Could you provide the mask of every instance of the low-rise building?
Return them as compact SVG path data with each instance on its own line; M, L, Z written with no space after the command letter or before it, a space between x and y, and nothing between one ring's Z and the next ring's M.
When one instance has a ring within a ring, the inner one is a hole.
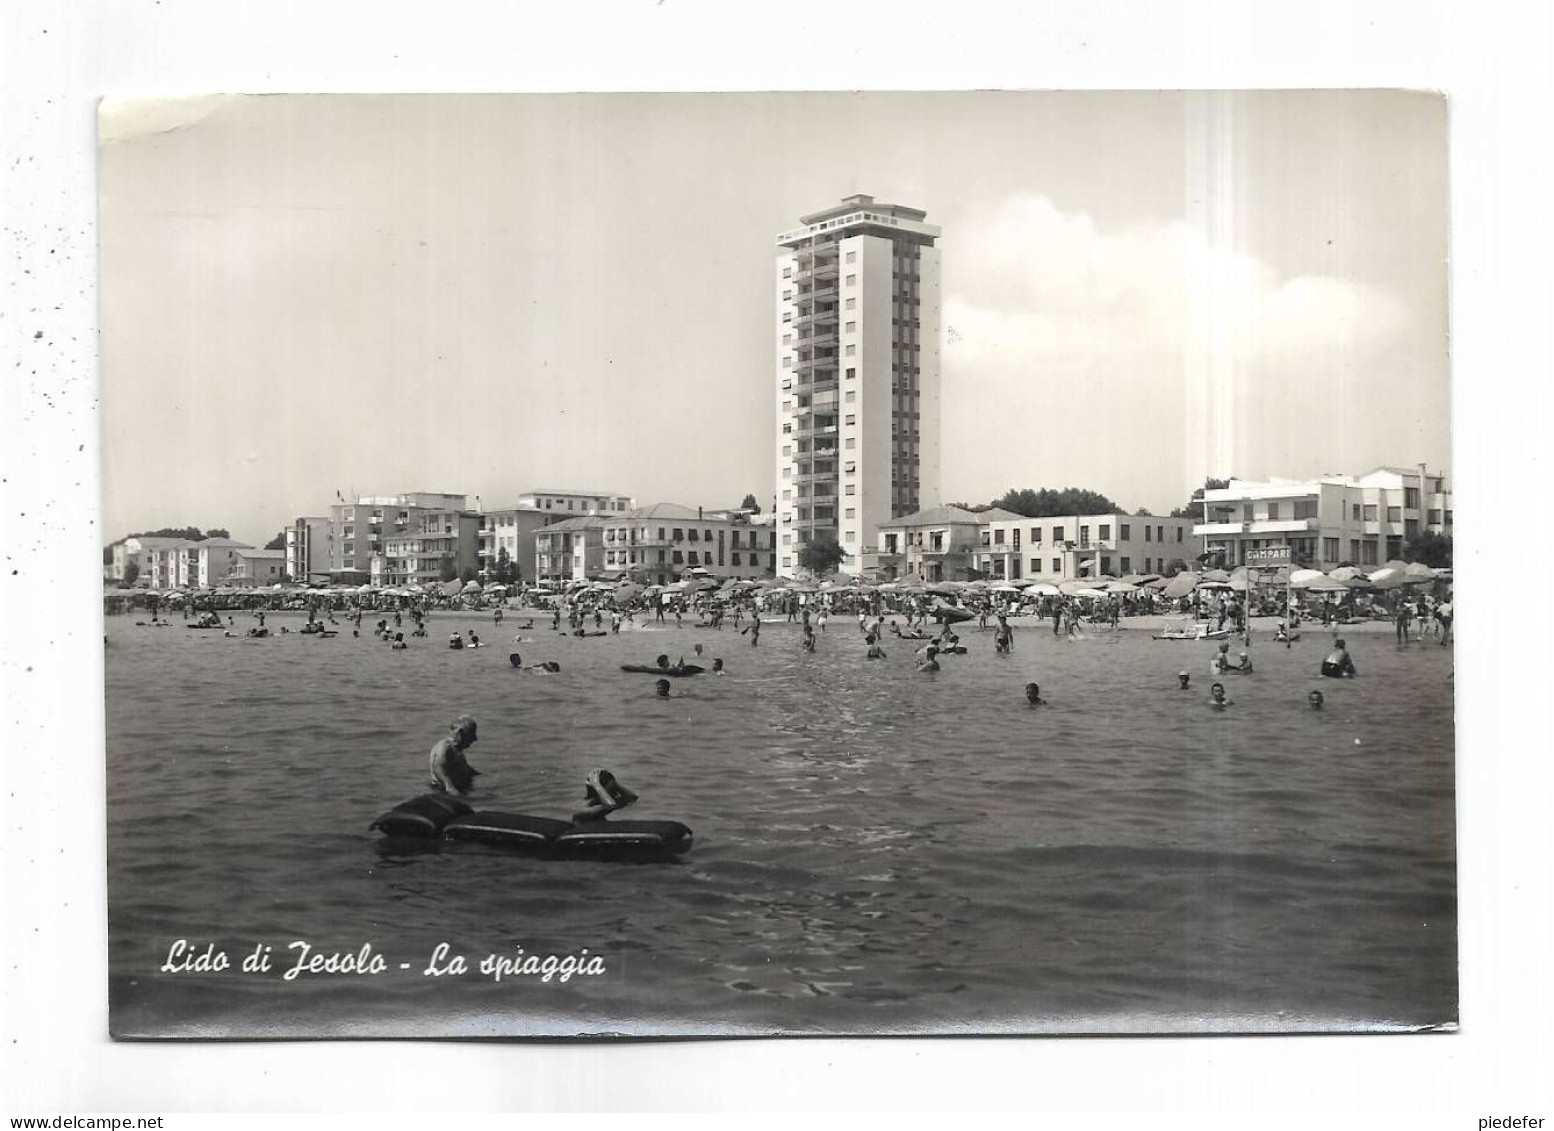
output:
M112 558L108 575L111 580L121 583L132 577L136 587L169 588L177 583L167 568L172 559L165 552L187 545L187 540L177 538L146 536L132 536L121 540L111 546Z
M415 520L421 515L431 513L464 512L467 508L467 497L462 494L412 492L398 495L358 497L354 502L342 502L331 507L332 539L329 544L331 575L338 580L353 580L370 576L374 557L386 556L386 541L390 536L413 532Z
M383 586L419 586L476 574L478 568L479 514L461 509L433 510L412 507L405 529L383 535L383 551L371 559L369 571L373 584Z
M1305 481L1275 479L1264 481L1232 480L1226 488L1205 491L1202 514L1192 531L1202 539L1203 561L1230 569L1287 547L1291 561L1298 566L1328 570L1347 563L1365 569L1404 556L1404 544L1420 532L1452 533L1452 498L1441 473L1430 473L1422 466L1414 470L1382 466L1359 476L1328 475Z
M976 513L980 526L975 568L985 577L1006 580L1028 579L1069 580L1103 575L1164 574L1193 564L1199 552L1197 540L1192 537L1193 520L1140 514L1071 515L1031 518L996 509Z
M253 587L270 586L280 583L286 571L286 550L244 549L237 551L234 566L224 582L229 585Z
M879 570L885 580L908 580L928 582L966 580L976 568L976 556L980 547L979 518L976 513L952 506L938 506L880 523L877 535Z
M241 552L254 550L251 545L228 537L214 537L196 541L188 541L172 551L173 566L176 586L188 588L209 588L229 584L232 575L237 566Z
M535 535L535 578L541 582L563 582L597 577L603 569L604 556L603 543L604 518L578 515L539 529Z
M622 515L635 508L633 497L613 492L542 488L519 495L515 507L537 510L561 517Z
M687 576L751 579L774 575L776 567L775 523L739 510L708 510L660 502L605 521L602 529L603 567L606 575L618 573L666 585Z
M564 520L565 516L527 506L516 505L487 511L481 514L477 549L480 573L494 579L504 555L515 571L515 580L522 582L532 581L535 577L536 555L535 535L540 529Z

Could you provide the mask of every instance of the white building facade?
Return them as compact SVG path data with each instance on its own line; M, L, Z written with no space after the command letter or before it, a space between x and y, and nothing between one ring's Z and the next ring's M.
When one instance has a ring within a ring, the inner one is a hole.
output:
M549 513L554 521L569 517L622 515L635 508L634 497L614 492L588 491L544 488L528 492L519 496L512 509L526 509Z
M840 568L856 574L879 566L879 525L937 504L939 489L940 380L939 375L940 271L937 227L923 222L925 212L856 194L827 209L801 217L801 227L778 235L775 268L776 529L778 573L791 575L799 566L799 548L814 538L834 538L847 554Z
M1043 580L1072 580L1087 577L1162 574L1193 567L1201 550L1192 519L1136 514L1075 515L1028 518L997 510L980 513L980 544L976 557L976 569L986 577L1003 580L1039 578Z
M1359 476L1326 476L1311 480L1231 481L1228 487L1204 492L1201 517L1192 530L1202 538L1207 561L1229 568L1248 563L1248 552L1288 546L1293 564L1326 571L1344 564L1374 568L1389 560L1403 559L1405 542L1424 531L1450 536L1453 522L1452 497L1442 472L1430 472L1422 465L1415 469L1380 467Z

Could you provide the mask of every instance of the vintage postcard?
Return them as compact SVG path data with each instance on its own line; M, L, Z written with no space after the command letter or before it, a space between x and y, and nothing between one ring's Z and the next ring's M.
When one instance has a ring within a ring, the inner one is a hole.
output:
M1454 1029L1458 1018L1446 100L1429 92L1353 91L215 96L104 101L99 117L109 981L112 1034L121 1038L477 1037L1354 1032Z

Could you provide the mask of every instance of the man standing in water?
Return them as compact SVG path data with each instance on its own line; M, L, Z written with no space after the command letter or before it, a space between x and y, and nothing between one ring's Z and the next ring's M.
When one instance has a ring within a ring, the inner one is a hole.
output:
M469 765L464 752L477 740L477 721L469 715L462 715L451 724L449 735L431 748L429 760L432 779L430 788L442 792L455 791L460 794L468 794L479 771Z

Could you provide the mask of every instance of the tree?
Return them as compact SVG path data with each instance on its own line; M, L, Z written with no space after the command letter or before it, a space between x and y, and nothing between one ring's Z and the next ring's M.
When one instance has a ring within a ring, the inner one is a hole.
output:
M1218 479L1210 477L1205 480L1204 486L1194 490L1186 507L1171 510L1169 517L1178 518L1194 518L1201 519L1202 515L1201 503L1206 490L1214 490L1226 488L1230 485L1230 479Z
M1044 488L1039 490L1010 488L1001 498L993 500L991 505L1023 516L1036 518L1081 515L1126 513L1124 509L1103 494L1087 489L1070 487L1059 490Z
M1182 559L1174 559L1168 563L1162 574L1167 577L1173 577L1180 573L1185 571L1188 567L1186 562Z
M286 547L286 540L285 531L280 532L265 545L264 549L269 550L284 550Z
M821 536L810 540L801 547L798 556L800 565L818 575L823 575L834 571L847 554L836 540L829 537Z
M126 587L130 587L134 585L138 579L140 568L138 562L132 559L126 563L124 571L123 583Z
M466 566L460 575L460 580L467 584L472 581L477 580L477 572L474 567Z
M441 556L439 563L439 581L446 582L456 580L458 576L458 571L453 554L446 553Z
M204 538L231 538L229 530L222 528L211 528L205 532Z
M1453 548L1451 536L1438 534L1428 531L1422 531L1405 542L1403 556L1407 561L1420 563L1433 568L1448 568L1452 567Z
M752 493L747 493L740 505L740 509L745 510L754 515L761 513L761 509L757 501L756 496Z
M493 578L498 584L509 585L518 580L516 569L506 548L500 546L493 572Z

